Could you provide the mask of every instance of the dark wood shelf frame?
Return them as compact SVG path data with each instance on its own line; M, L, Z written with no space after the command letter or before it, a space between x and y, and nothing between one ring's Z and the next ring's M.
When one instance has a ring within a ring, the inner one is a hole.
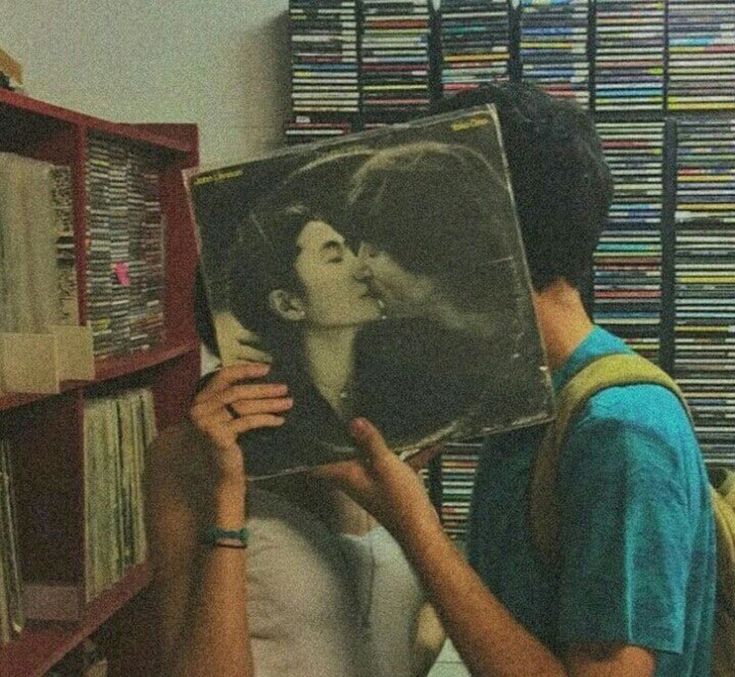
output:
M19 638L0 648L0 661L3 677L30 677L43 675L68 653L90 635L147 586L150 580L149 567L144 563L130 569L122 580L91 603L87 609L82 620L75 624L57 623L31 623L24 629Z

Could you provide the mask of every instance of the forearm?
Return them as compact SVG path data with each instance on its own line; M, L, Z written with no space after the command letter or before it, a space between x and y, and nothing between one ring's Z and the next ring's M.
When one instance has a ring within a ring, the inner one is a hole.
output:
M248 677L254 674L251 655L247 617L246 549L201 545L206 551L203 556L201 585L190 605L190 622L187 627L187 637L182 637L181 648L173 674L191 677L227 676ZM214 524L227 529L240 529L245 523L244 493L231 488L219 491L215 497Z
M564 665L539 641L522 626L487 588L444 533L438 521L428 522L424 519L405 530L401 541L428 591L435 608L447 633L472 674L484 677L508 675L567 675Z

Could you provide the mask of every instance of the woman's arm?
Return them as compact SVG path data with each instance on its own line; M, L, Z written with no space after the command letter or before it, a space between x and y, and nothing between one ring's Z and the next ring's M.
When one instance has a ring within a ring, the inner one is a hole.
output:
M246 548L200 544L199 537L200 527L211 525L230 530L244 528L246 517L245 503L246 481L242 451L236 442L239 434L256 428L280 426L284 420L281 414L292 406L284 384L240 383L244 380L260 378L268 372L268 366L247 363L221 369L196 398L191 409L191 419L203 439L153 458L150 481L152 550L154 563L154 580L158 601L164 667L171 675L241 677L253 674L247 619ZM204 469L198 474L184 472L189 462ZM220 541L226 545L238 545L230 541ZM186 486L193 479L197 486Z

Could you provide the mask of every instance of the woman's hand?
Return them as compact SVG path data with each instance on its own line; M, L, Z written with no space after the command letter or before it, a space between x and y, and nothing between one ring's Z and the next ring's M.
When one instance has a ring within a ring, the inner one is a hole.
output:
M241 433L260 428L281 426L285 420L283 414L292 407L293 399L287 396L288 387L284 384L242 382L265 377L270 369L269 365L259 363L245 362L221 368L194 399L190 412L190 417L195 427L212 442L213 450L211 461L220 484L243 484L245 479L244 456L236 440Z

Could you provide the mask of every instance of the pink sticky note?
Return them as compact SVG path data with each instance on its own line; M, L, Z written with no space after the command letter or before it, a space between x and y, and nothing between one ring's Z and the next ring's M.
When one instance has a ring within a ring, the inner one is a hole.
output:
M129 275L128 262L118 262L114 264L114 270L116 275L119 282L122 286L127 287L131 284Z

